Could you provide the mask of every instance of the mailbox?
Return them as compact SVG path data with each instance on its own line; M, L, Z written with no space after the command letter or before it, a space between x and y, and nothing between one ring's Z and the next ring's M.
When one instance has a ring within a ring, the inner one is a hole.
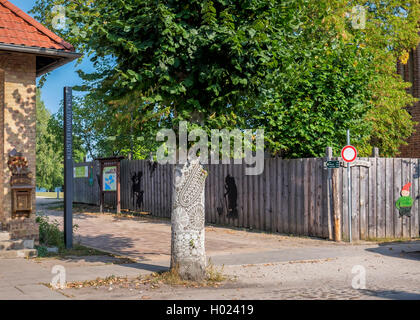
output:
M33 187L29 186L12 186L12 199L13 203L12 210L12 218L26 217L29 218L32 212L32 197Z
M33 210L32 197L34 189L32 185L32 173L29 171L27 159L15 150L13 150L9 155L8 166L12 174L10 182L12 194L12 218L17 218L24 217L29 218Z

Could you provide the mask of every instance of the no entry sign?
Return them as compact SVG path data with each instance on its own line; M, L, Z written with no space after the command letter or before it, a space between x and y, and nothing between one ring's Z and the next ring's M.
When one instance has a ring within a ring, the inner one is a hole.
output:
M357 156L357 152L356 148L350 145L348 145L344 147L341 152L341 156L345 162L350 163L356 160Z

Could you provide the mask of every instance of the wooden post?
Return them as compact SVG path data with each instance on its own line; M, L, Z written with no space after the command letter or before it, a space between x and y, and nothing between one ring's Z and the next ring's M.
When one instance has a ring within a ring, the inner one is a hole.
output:
M332 211L333 207L332 200L332 190L331 181L332 179L331 174L331 170L335 171L338 169L326 169L328 170L327 191L327 199L328 199L327 203L327 207L328 227L328 232L329 240L333 240L332 227ZM331 147L327 147L326 150L326 157L328 161L332 159L333 151Z
M372 151L372 157L376 158L380 157L379 154L379 148L375 147L374 147Z
M104 202L103 185L103 168L104 170L103 164L104 163L100 162L100 184L99 182L100 190L100 213L103 213L104 211Z
M117 203L116 205L117 209L117 214L120 214L121 212L121 194L120 179L121 181L120 172L120 162L118 162L117 165L117 177L116 175L117 181L116 199Z
M333 205L334 227L334 240L338 242L340 242L342 233L341 228L341 210L339 192L339 169L335 169L333 170L332 181L332 191Z

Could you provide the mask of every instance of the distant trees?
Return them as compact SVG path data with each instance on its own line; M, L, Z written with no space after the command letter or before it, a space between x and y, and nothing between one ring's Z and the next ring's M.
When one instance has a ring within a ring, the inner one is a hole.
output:
M60 112L52 116L50 112L46 108L44 103L41 99L41 92L38 88L36 99L37 120L36 147L36 155L37 159L36 172L36 186L39 188L44 188L48 190L54 190L55 187L61 187L64 183L64 167L63 163L64 159L64 153L62 116L60 117ZM74 138L74 158L76 162L82 160L86 154L82 145L82 140L75 135Z
M63 159L58 151L56 147L56 138L50 130L49 125L51 118L51 114L46 108L41 98L40 90L37 90L36 103L37 124L36 139L36 155L37 159L36 172L36 184L38 188L44 188L48 190L53 190L55 187L63 186Z

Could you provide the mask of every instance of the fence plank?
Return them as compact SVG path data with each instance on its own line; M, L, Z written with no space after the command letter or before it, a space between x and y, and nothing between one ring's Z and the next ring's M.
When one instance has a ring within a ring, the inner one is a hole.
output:
M352 199L352 240L357 240L360 236L360 201L359 197L360 193L360 167L351 167Z
M215 177L216 187L216 191L215 189L216 195L216 202L218 213L217 220L218 224L224 225L224 214L223 193L224 180L223 171L223 164L219 164L221 165L215 167L216 173L217 173Z
M304 185L303 180L304 182L303 165L303 159L298 159L296 162L297 167L296 168L296 224L296 234L301 235L305 234L304 233L303 228L304 221L303 223L304 207Z
M310 179L311 177L310 172L310 168L309 159L304 159L303 162L303 198L302 196L303 202L303 235L308 236L309 234L309 216L310 196L311 188Z
M394 237L398 238L402 237L402 219L399 218L399 213L395 205L396 200L400 197L400 193L403 185L402 166L403 164L402 159L394 159L394 176L393 191L394 189L393 195L393 199L389 204L392 209L392 213L394 224Z
M289 189L290 160L286 159L282 161L283 165L282 171L283 173L282 186L283 184L282 191L282 200L281 202L282 206L281 215L282 227L283 233L290 233L288 221L289 223L289 207L290 187Z
M349 199L348 194L349 194L348 190L349 186L348 179L348 175L347 168L342 168L342 180L341 178L342 186L342 197L343 201L341 202L342 208L341 213L342 211L342 227L343 233L342 238L347 241L349 241L349 216L348 203Z
M360 239L367 240L368 236L368 231L369 199L369 168L361 166L360 169L360 196L359 194L360 202L360 229L359 227ZM369 162L369 159L361 159L368 162Z
M328 170L324 170L324 162L325 162L327 158L322 158L321 161L321 167L320 167L322 174L322 190L321 205L322 209L320 217L321 229L321 236L324 238L329 238L329 229L328 225L329 221L328 222L330 210L329 206L331 202L330 201L332 200L331 196L328 191Z
M393 167L394 163L393 159L385 158L385 170L386 174L385 181L385 193L386 197L385 204L385 221L386 225L385 230L385 237L394 238L394 227L393 216L394 218L393 201L394 178Z
M316 159L310 159L310 193L309 197L310 201L309 212L309 225L308 227L310 236L315 236L316 234L316 226L315 228L316 220L316 176L317 178L316 171Z
M248 202L249 198L248 187L248 177L246 174L245 166L243 165L238 167L240 167L240 172L242 176L242 187L241 192L242 206L242 222L241 227L249 228L248 217Z
M289 232L292 234L296 234L296 160L294 159L293 158L290 162L289 186L290 190L290 196L288 200L289 202L289 218L288 216L289 224Z
M249 228L254 229L256 225L254 221L255 221L254 207L255 197L255 180L254 176L247 176L248 197L248 222Z
M409 182L413 182L411 178L411 163L410 159L402 159L401 162L401 169L402 181L401 185L399 189L398 197L400 196L401 190L403 186ZM410 218L406 217L402 217L404 218L399 219L401 223L401 236L407 239L410 235ZM410 191L410 195L413 196L412 192L413 188L413 186L411 186ZM413 213L413 209L412 207L412 211Z
M412 197L414 201L412 212L412 216L410 220L410 237L419 237L419 213L420 207L419 202L420 200L418 199L420 195L419 191L420 183L419 184L420 171L418 159L411 159L411 164L412 168L411 173L411 177L413 181L413 185L412 190L413 194Z
M277 185L276 194L276 213L277 228L277 232L282 233L283 233L282 212L282 203L283 181L283 163L282 159L276 159L277 174L276 179L276 187Z
M378 158L377 161L377 208L377 238L385 238L386 236L386 195L386 160L383 158Z
M322 220L323 208L323 202L322 200L323 196L322 191L323 193L323 160L321 159L316 159L316 175L317 175L316 194L316 236L321 237L322 237Z
M368 170L369 180L368 182L369 186L368 210L368 214L367 216L368 220L367 225L368 230L367 231L367 237L371 239L377 238L377 193L376 194L377 186L377 180L376 182L377 176L376 174L377 170L377 158L370 158L369 160L370 166Z
M264 164L264 170L262 174L263 176L263 195L264 203L263 201L264 207L264 219L263 230L267 231L271 229L271 221L270 212L271 208L270 195L270 174L271 166L270 159L265 159Z

